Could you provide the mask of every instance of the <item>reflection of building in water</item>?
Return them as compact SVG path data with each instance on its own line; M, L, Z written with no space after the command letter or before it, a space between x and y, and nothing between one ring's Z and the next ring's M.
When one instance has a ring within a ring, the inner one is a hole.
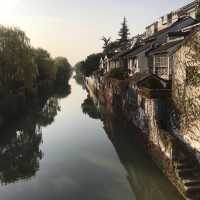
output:
M134 129L130 133L138 138L140 142L158 165L183 195L185 197L198 197L200 190L200 169L197 157L196 158L191 148L188 149L187 145L184 144L182 139L178 138L173 133L174 128L171 124L171 114L174 108L170 93L171 92L166 81L152 74L134 74L134 79L122 81L107 79L100 83L102 84L99 90L94 90L96 95L105 107L108 112L121 118L121 116L131 125L135 125L139 131L135 132ZM106 127L110 127L109 131L113 129L112 123L109 120L104 122ZM110 131L110 137L118 130L114 131ZM87 84L88 91L93 91ZM126 126L123 130L127 130Z
M105 131L109 138L113 144L119 157L127 172L127 179L131 187L136 199L145 200L153 200L158 199L169 200L167 199L174 200L181 199L181 197L175 195L176 191L157 169L144 152L140 149L139 144L135 141L133 137L133 133L137 133L138 131L136 128L127 123L128 122L122 118L124 117L116 117L116 113L111 113L106 107L99 102L96 101L96 97L92 94L87 98L91 100L87 100L83 101L88 103L87 107L90 107L88 115L91 116L91 109L93 114L98 112L99 118L103 121ZM90 101L94 98L94 102ZM96 119L97 114L94 118Z

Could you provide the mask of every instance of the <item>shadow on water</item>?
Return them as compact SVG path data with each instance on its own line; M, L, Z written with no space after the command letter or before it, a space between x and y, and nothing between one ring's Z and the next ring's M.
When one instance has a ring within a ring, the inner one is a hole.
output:
M135 199L142 200L178 200L183 199L176 190L167 179L155 165L148 155L140 148L140 144L138 144L134 137L134 132L136 132L136 129L128 124L126 120L123 120L120 116L110 112L105 106L101 105L95 96L89 96L85 99L82 105L82 110L84 114L88 114L90 118L95 119L99 119L102 121L105 132L112 143L122 164L126 170L127 174L127 179L132 189Z
M40 167L40 161L43 157L43 154L39 146L42 144L42 127L45 127L53 123L56 116L60 110L59 99L66 97L71 93L71 87L72 86L68 85L64 88L62 88L52 95L44 96L31 103L29 107L23 115L17 120L16 120L9 126L1 130L0 135L0 181L2 185L6 185L21 180L27 180L36 175L36 173Z

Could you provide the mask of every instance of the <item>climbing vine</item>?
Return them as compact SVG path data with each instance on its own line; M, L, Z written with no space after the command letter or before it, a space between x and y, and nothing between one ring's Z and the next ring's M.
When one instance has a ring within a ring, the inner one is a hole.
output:
M176 71L174 89L175 87L176 94L174 95L175 99L175 103L178 109L177 113L177 117L180 131L184 134L188 134L192 133L194 139L199 140L198 134L200 133L200 128L199 124L200 118L200 34L196 33L178 52L176 56L176 62L175 66L178 70L175 69Z

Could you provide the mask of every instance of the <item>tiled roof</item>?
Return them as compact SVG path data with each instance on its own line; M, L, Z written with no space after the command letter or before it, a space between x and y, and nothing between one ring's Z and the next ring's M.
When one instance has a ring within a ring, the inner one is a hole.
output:
M131 78L131 82L136 84L141 81L145 79L150 76L152 76L152 74L148 73L143 73L137 72L139 73L135 73Z
M167 81L162 79L162 78L159 77L154 74L150 73L135 73L132 77L130 81L131 84L134 84L140 87L146 87L152 89L162 89L166 88L167 84ZM143 82L146 80L151 81L148 84L148 86ZM155 85L156 82L156 87Z
M166 32L167 33L171 28L176 26L182 23L190 18L192 19L192 18L187 16L187 17L182 18L177 21L170 26L157 32L153 35L147 38L146 37L146 41L152 40L157 38L156 37ZM197 22L194 20L193 24L194 24Z
M177 11L182 11L193 8L194 7L198 5L199 4L199 0L196 0L184 6Z
M164 53L167 53L171 48L175 47L179 44L181 44L183 40L179 40L177 41L169 42L159 46L159 47L149 52L150 56L152 54Z
M121 57L123 57L130 53L131 52L138 48L139 47L133 47L133 48L119 53L112 57L112 60L115 60Z
M177 31L175 32L169 32L168 35L170 37L177 37L186 36L190 33L188 32Z
M133 57L137 55L143 51L151 47L151 44L146 44L144 45L134 49L125 56L127 57Z

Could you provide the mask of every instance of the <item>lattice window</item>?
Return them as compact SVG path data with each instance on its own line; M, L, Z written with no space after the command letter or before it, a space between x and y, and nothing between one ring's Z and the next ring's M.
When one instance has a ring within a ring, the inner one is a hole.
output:
M162 76L163 75L168 75L169 71L168 68L169 64L168 57L166 56L156 56L155 59L155 63L154 70L155 74Z

